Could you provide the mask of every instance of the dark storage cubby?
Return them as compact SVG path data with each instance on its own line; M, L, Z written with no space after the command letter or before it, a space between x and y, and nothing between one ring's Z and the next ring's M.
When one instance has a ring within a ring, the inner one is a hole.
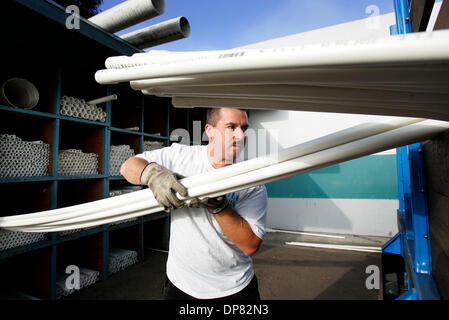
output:
M77 60L76 62L70 63L63 62L61 76L61 96L68 96L88 101L106 96L107 92L105 86L101 85L96 82L94 77L95 73L99 68L99 66L85 65L80 65ZM99 104L100 107L105 107L101 104Z
M33 182L5 183L0 183L0 192L2 195L2 204L0 216L7 216L20 214L24 214L46 210L50 210L52 206L52 189L55 188L54 183L50 181L35 181Z
M39 95L39 100L37 105L29 110L50 113L54 113L54 99L56 91L58 72L57 66L47 57L35 52L32 54L17 47L13 50L2 50L2 62L0 64L0 86L7 80L13 78L20 78L30 81L36 88ZM10 63L13 61L20 61L20 63Z
M126 133L118 131L115 131L111 130L111 145L129 145L131 149L133 149L135 154L137 154L141 152L141 144L142 138L140 135L131 133Z
M111 101L111 126L115 128L124 129L140 132L142 130L141 125L142 101L142 95L138 92L136 92L128 88L126 88L122 85L118 85L114 88L113 93L117 95L117 100Z
M148 134L154 135L167 136L169 135L168 111L170 100L163 98L156 98L152 96L145 96L144 99L145 108L144 111L144 132Z
M170 218L168 214L160 212L149 216L149 218L153 218L155 219L145 222L144 227L144 246L146 249L169 250Z
M50 299L51 295L51 291L52 251L52 247L48 247L17 255L7 259L3 259L0 264L0 280L1 284L0 292L0 296L3 294L8 296L7 299L11 297L11 292L19 292L33 297L39 299Z
M135 251L138 253L139 261L142 254L142 237L143 237L141 224L135 224L130 226L126 226L122 228L110 231L109 234L109 241L110 239L109 246L111 248L117 248Z
M71 179L67 180L62 180L58 182L58 207L65 207L93 201L102 199L102 183L103 179L89 179L85 180L81 179Z
M59 274L65 274L66 266L74 265L80 268L85 268L100 272L100 278L103 278L103 232L99 232L94 234L61 243L57 247L57 264L56 269Z

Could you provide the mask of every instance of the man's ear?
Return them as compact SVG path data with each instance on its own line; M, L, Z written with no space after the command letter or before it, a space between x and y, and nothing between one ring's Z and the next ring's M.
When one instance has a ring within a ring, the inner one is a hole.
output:
M208 137L210 143L213 139L213 126L209 124L206 124L205 127L205 131Z

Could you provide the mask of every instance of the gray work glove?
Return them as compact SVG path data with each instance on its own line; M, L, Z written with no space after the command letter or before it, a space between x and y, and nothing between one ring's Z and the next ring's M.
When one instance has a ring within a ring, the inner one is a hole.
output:
M160 205L164 206L164 210L167 212L174 208L179 208L183 206L184 202L177 198L176 193L177 192L185 198L188 194L187 189L178 180L181 176L154 162L147 165L142 172L140 180L141 180L141 184L146 185L151 189L155 198Z
M207 197L202 199L196 198L192 198L188 204L187 202L187 206L193 208L206 208L211 214L215 214L219 213L225 209L229 204L226 195L222 196L216 197L215 198L211 198Z

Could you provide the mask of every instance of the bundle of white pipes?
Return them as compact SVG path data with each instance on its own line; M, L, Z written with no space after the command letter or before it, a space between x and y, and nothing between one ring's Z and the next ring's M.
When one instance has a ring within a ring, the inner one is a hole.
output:
M150 151L158 149L163 148L164 144L163 142L157 141L144 141L143 144L143 151Z
M120 168L123 163L124 162L131 157L135 155L134 150L128 145L111 145L110 152L110 161L109 159L110 167L110 175L113 176L119 176L120 174Z
M123 270L132 265L138 263L138 253L135 251L116 248L111 248L109 251L109 260L108 269L110 273L115 273L119 271Z
M403 116L449 120L449 29L430 32L416 33L366 41L353 41L305 45L293 47L266 49L239 49L215 51L181 52L153 51L126 56L109 57L105 63L106 69L97 71L95 78L99 84L109 84L129 81L132 88L147 94L172 97L173 105L181 107L209 106L222 107L238 107L262 109L277 109Z
M5 230L0 230L0 251L3 251L12 248L23 246L41 241L46 239L46 233L28 233L20 232Z
M100 107L98 107L94 104L87 102L83 99L81 99L69 96L63 96L60 101L60 111L61 115L78 118L95 121L106 122L106 112Z
M181 183L188 188L188 197L180 199L188 201L193 197L212 197L221 195L278 180L341 162L408 144L429 139L449 129L449 122L411 118L392 118L382 121L365 123L292 147L283 150L276 154L252 159L210 172L182 179ZM139 191L115 197L64 208L33 213L0 218L0 228L29 232L44 232L68 230L76 228L96 226L141 216L160 211L164 209L157 202L149 189Z
M94 153L85 153L78 149L63 149L65 150L60 150L58 160L58 175L79 175L98 174L98 155Z
M45 143L42 141L25 141L13 134L0 134L0 177L19 177L42 176L48 175L48 171L50 150L50 145Z

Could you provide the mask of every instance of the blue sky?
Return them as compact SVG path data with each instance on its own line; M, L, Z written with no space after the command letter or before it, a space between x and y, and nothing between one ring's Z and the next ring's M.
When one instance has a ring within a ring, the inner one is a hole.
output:
M166 0L166 9L164 14L118 33L118 35L179 16L185 16L189 21L191 28L191 35L187 38L155 47L151 49L179 50L177 51L227 49L256 42L324 27L364 18L370 16L366 12L366 8L373 5L378 6L380 15L394 11L393 0ZM105 0L99 10L105 10L123 1L124 0Z

